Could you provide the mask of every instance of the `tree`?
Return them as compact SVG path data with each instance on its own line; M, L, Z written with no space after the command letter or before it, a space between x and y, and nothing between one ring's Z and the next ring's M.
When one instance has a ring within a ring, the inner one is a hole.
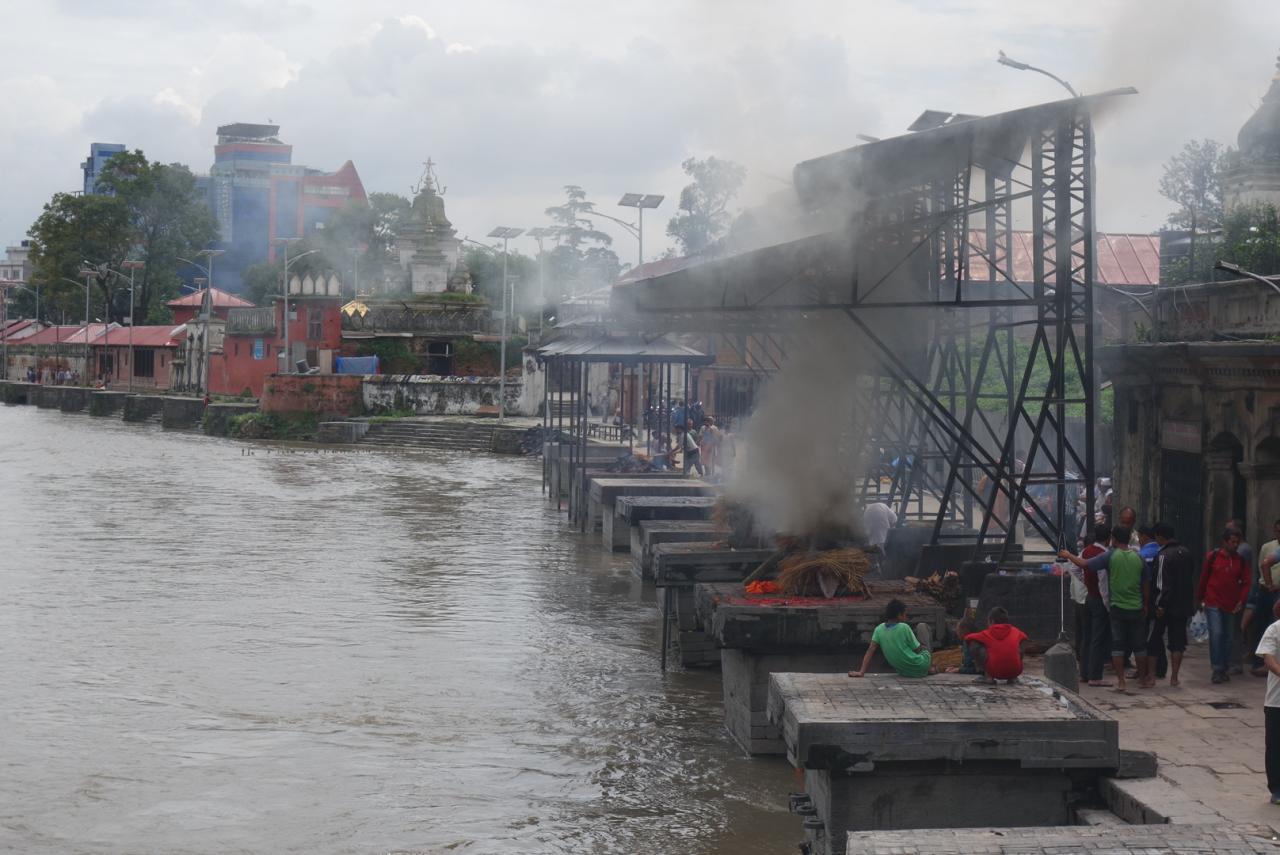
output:
M1180 152L1172 157L1165 165L1159 188L1161 194L1177 206L1167 220L1174 227L1195 230L1222 223L1224 213L1222 177L1233 158L1234 152L1213 140L1205 139L1201 141L1188 141Z
M29 231L32 239L32 285L41 289L40 313L45 318L72 323L84 318L84 287L76 284L85 260L108 264L115 269L126 257L132 245L132 231L128 207L121 198L99 195L78 196L59 192L47 203ZM99 293L91 295L90 308L91 318L101 315L106 289L117 284L98 281ZM22 292L24 300L31 295Z
M190 258L217 238L217 224L189 169L185 165L149 162L141 150L119 153L108 161L98 181L98 188L121 202L127 210L131 233L125 253L145 262L145 266L135 272L135 312L141 319L161 321L171 317L163 303L178 293L181 281L182 257ZM121 280L111 277L101 285L113 290L116 296L112 304L113 320L122 320L129 312L128 291L120 288ZM99 263L107 261L89 254L86 259Z
M546 208L546 213L552 219L557 245L546 252L545 261L546 269L547 303L556 302L569 294L578 293L611 284L618 277L622 266L616 254L610 247L612 239L608 234L595 228L591 215L594 211L594 204L587 200L585 190L577 185L564 186L566 198L563 204Z
M693 178L693 182L682 189L679 202L679 213L669 221L666 234L677 240L686 255L703 251L726 233L733 217L726 208L741 189L746 177L746 168L737 163L712 156L702 160L690 158L681 163L683 171Z
M494 310L501 309L503 303L500 285L502 277L503 259L501 251L482 247L469 246L464 253L464 260L470 274L474 293L485 298ZM536 286L538 273L536 260L509 248L507 260L507 272L509 279L515 283L517 307L527 304L528 289Z

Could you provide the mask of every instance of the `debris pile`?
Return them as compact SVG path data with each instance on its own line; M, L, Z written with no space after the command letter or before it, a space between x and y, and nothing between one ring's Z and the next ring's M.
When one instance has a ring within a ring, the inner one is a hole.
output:
M955 613L962 607L963 599L959 574L954 571L948 571L944 574L935 573L927 578L908 577L904 578L904 588L907 593L917 593L929 596L939 602L951 613Z

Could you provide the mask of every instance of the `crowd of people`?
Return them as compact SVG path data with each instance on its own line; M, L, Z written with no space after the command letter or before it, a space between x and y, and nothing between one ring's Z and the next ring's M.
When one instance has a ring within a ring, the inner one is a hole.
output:
M33 367L27 367L24 380L29 383L40 383L44 385L70 385L75 386L82 385L80 372L65 367L53 368L45 368L38 371Z

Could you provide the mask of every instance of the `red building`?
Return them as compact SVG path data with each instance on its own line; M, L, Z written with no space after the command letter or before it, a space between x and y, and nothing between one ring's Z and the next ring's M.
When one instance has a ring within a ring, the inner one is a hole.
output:
M140 326L133 328L131 337L129 328L114 327L91 343L95 359L95 379L105 376L113 388L144 388L169 389L172 364L181 340L185 335L185 328L171 325L156 326Z
M198 317L204 300L205 289L201 289L165 303L174 313L174 326L187 323ZM254 304L235 295L214 287L212 291L213 301L213 316L225 320L230 309L235 308L251 308Z
M312 170L303 175L272 173L270 187L268 229L269 233L268 259L274 261L279 253L277 238L293 238L312 234L326 223L333 212L352 202L367 203L366 191L352 161L348 160L335 173L322 173Z
M282 300L278 298L272 307L234 308L228 314L221 349L210 355L210 391L215 394L239 395L247 391L254 397L261 396L266 377L279 372L283 368L284 336L281 320ZM295 294L290 297L289 343L294 363L302 361L326 374L332 372L333 360L341 345L341 298L335 295Z

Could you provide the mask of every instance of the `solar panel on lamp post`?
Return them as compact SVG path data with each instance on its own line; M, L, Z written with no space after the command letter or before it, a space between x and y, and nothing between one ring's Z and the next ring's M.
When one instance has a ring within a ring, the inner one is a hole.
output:
M508 320L507 296L508 240L517 237L523 233L525 229L506 227L496 227L486 236L503 239L503 272L501 286L503 306L501 341L500 348L498 417L499 423L503 423L505 416L505 377L506 373L505 362L507 338Z
M647 208L657 208L665 198L663 195L631 193L625 193L618 204L625 207L632 207L638 210L638 224L637 235L639 244L638 263L643 265L643 211Z

